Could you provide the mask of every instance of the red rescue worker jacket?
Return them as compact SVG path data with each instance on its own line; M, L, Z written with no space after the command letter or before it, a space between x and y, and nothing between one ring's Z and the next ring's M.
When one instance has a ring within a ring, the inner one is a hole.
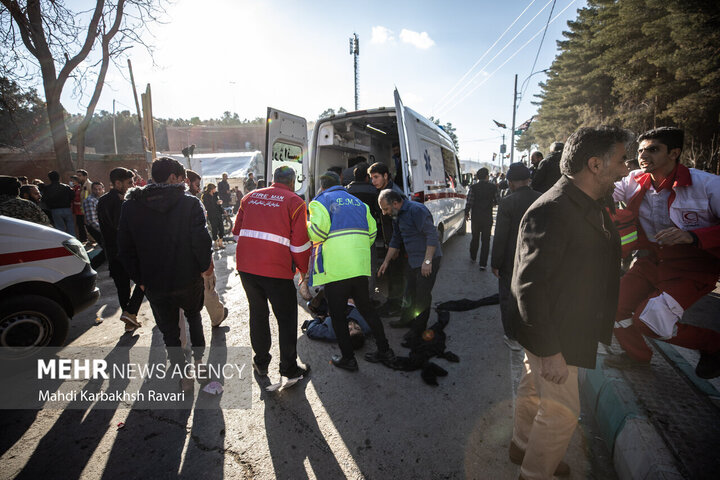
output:
M237 269L242 272L273 278L293 279L296 268L305 274L308 268L311 246L307 232L307 212L305 202L287 186L277 183L269 187L252 191L243 198L238 212L232 234L237 237Z

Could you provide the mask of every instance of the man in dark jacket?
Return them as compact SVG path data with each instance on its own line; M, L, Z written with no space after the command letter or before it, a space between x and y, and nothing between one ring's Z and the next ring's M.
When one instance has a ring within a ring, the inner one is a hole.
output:
M550 147L551 153L543 160L539 164L532 180L531 187L535 190L543 193L550 189L557 181L561 177L560 162L564 144L560 142L554 142Z
M390 261L387 271L388 293L388 300L378 311L379 316L388 317L400 315L405 302L403 298L406 284L405 272L407 263L404 250L401 246L396 257ZM369 167L368 171L372 183L378 194L385 189L393 190L405 200L408 200L401 187L393 182L387 165L377 161ZM393 236L393 221L390 215L381 215L380 222L379 236L381 235L386 248L388 247Z
M181 308L187 317L193 349L193 355L196 363L201 360L205 345L200 313L203 307L204 276L213 275L211 242L202 205L196 197L185 194L185 169L177 160L163 156L152 163L152 176L154 183L141 188L131 189L122 207L118 235L119 257L133 281L143 288L150 304L158 327L162 333L171 363L184 368L185 360L181 347L178 313ZM192 388L192 379L184 377L181 381L183 392Z
M519 341L525 348L524 371L518 387L512 440L509 451L510 460L521 465L520 479L551 479L553 474L569 474L569 468L562 460L577 423L580 406L577 376L579 367L594 369L598 342L610 343L618 297L620 270L620 238L606 211L598 201L606 196L617 180L627 174L626 147L633 139L631 133L615 127L584 128L571 135L562 157L563 178L529 207L521 222L512 283L512 293L516 297L522 323L516 326Z
M472 262L476 261L479 244L481 243L480 252L480 270L483 271L486 269L490 245L490 239L493 222L493 208L497 201L498 190L496 185L488 181L489 173L488 168L481 168L476 172L476 177L479 181L470 187L468 193L465 210L466 221L471 219L472 233L472 238L470 244L470 255Z
M378 205L378 191L370 181L368 173L369 164L361 162L356 164L353 170L354 180L348 184L346 188L349 193L364 202L370 209L372 215L375 220L378 231L382 229L382 212ZM371 249L371 275L368 282L371 298L375 290L376 285L375 278L376 270L377 266L375 245Z
M69 234L75 237L75 226L71 207L75 197L74 191L67 185L60 182L60 174L56 171L52 171L48 173L48 177L51 183L45 186L42 193L44 202L51 213L53 223L56 228Z
M120 307L122 312L120 318L125 324L125 332L131 332L140 327L140 323L137 319L137 315L145 295L137 283L131 293L131 279L124 266L118 257L118 233L121 211L126 192L134 186L134 173L126 168L118 167L111 171L109 177L112 188L98 199L97 206L97 215L103 242L102 246L109 264L109 273L116 287Z
M491 264L493 273L498 279L501 317L504 333L504 341L509 348L518 351L522 348L517 341L513 326L517 321L517 308L511 293L511 284L518 231L521 219L529 207L541 194L533 190L529 187L531 172L523 163L512 163L509 168L507 174L508 186L512 193L504 198L499 202L492 250Z

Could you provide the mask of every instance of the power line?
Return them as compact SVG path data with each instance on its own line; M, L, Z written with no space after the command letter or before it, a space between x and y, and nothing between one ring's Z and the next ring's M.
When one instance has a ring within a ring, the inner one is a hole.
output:
M535 2L537 0L531 0L530 4L524 9L489 48L485 52L472 66L456 83L453 87L448 90L438 102L442 106L444 101L447 96L451 94L456 87L461 83L490 52L498 43L505 35Z
M450 106L442 110L446 113L453 109L487 81L499 70L513 58L538 36L544 31L544 28L539 31L509 57L497 68L471 90L465 94L460 99L456 101ZM553 23L558 18L576 1L572 0L564 9L551 19L549 23Z
M438 114L443 111L448 104L466 89L471 86L473 81L486 70L484 69L489 66L494 60L518 38L540 14L553 0L549 0L540 11L536 13L534 17L528 21L518 33L479 70L461 89L456 92L438 108Z
M545 30L543 31L543 35L531 69L530 70L530 77L535 70L536 65L546 34L549 24L551 18L553 13L556 2L556 0L553 0L553 4L551 8L549 16L545 26ZM519 105L529 85L529 83L525 85L525 86L520 95L517 106L519 109Z

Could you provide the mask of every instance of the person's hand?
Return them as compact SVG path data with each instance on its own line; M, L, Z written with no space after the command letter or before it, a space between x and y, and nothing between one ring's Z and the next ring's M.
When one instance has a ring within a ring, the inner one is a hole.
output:
M470 213L466 213L465 216L465 220L468 221L470 220Z
M217 203L219 204L217 205L222 205L223 203L223 202L220 198Z
M655 238L658 243L665 246L688 244L692 244L694 239L690 233L681 229L674 227L664 229L656 233Z
M378 277L382 276L385 272L388 266L388 262L384 261L379 268L377 273L377 277Z
M432 271L432 263L429 264L423 263L421 267L421 275L425 277L427 277L431 275Z
M492 272L496 278L500 279L499 274L499 269L496 268L492 268Z
M145 290L145 289L144 285L139 285L139 288L142 289L140 290L144 292Z
M211 262L209 267L206 271L202 272L202 276L207 278L208 277L212 276L214 272L214 265L212 261Z
M569 375L569 370L561 352L556 354L548 357L541 357L541 372L540 370L541 377L550 382L558 384L564 384Z
M392 257L392 260L394 260L398 258L400 250L399 249L395 251Z

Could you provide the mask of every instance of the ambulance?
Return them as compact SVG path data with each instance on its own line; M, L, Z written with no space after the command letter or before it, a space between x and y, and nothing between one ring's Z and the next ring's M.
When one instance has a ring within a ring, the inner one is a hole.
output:
M331 167L349 168L361 157L369 164L380 162L386 163L394 179L396 166L392 156L392 145L397 144L400 148L402 176L406 180L401 187L410 200L424 203L430 211L443 243L454 234L464 234L466 230L464 210L468 190L467 177L463 176L459 160L452 140L445 131L428 119L404 105L396 88L394 94L395 106L349 112L317 120L312 132L309 149L307 121L303 118L269 107L267 117L265 167L266 178L272 179L272 171L281 166L288 166L296 170L296 193L309 201L318 193L320 176Z
M99 297L99 290L96 286L97 273L91 268L88 256L82 244L75 238L59 230L34 223L0 215L0 301L0 347L13 347L2 349L4 355L10 352L19 357L30 355L40 347L51 346L62 346L67 338L70 318L95 303Z

